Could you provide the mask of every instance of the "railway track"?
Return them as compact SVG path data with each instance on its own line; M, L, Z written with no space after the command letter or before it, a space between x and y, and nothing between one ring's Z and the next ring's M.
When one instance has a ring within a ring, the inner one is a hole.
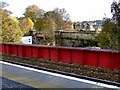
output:
M100 79L93 78L80 75L72 74L73 73L68 73L60 71L50 69L46 68L44 68L36 66L25 64L12 61L4 60L5 59L0 59L1 64L3 62L4 62L16 65L24 66L25 67L32 68L37 70L41 70L56 74L64 75L66 77L70 77L75 79L76 80L80 79L81 80L85 81L86 83L95 84L98 86L101 86L107 88L116 88L120 89L120 83L114 82L109 81Z

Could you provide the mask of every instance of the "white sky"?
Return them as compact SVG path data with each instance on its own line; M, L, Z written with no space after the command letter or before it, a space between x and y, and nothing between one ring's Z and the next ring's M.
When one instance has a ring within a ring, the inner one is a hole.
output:
M22 16L22 15L24 12L27 6L35 4L36 5L41 9L45 10L46 11L55 10L53 9L57 7L60 8L65 8L70 15L71 16L71 20L74 21L83 21L87 20L85 21L94 20L102 20L105 15L106 14L108 18L111 18L112 16L111 11L110 13L111 9L110 8L113 0L0 0L6 2L11 6L7 7L7 9L13 12L13 16L18 16L18 17Z

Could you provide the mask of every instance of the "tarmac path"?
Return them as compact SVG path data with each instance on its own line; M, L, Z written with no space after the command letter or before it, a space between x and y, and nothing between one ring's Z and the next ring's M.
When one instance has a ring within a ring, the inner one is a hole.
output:
M2 77L5 83L5 80L13 81L13 83L18 83L15 85L17 86L17 84L21 84L19 86L23 85L24 87L22 88L64 88L62 89L67 88L104 88L103 86L97 85L97 82L93 82L85 80L77 79L72 77L56 74L50 72L39 70L34 69L18 65L16 65L0 61L1 66L0 71L2 71L2 74L0 74L0 81ZM16 87L10 86L12 87L8 87L11 88L16 88ZM3 82L2 80L2 84L5 84ZM17 87L17 89L18 88L20 87ZM1 85L3 86L5 85ZM4 88L6 88L5 86Z

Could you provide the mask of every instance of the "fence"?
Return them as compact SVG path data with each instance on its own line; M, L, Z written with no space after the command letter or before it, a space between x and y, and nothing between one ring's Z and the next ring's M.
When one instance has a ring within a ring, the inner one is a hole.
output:
M13 55L22 56L23 58L26 57L39 59L54 60L58 62L76 63L78 64L85 65L100 67L114 69L119 69L120 71L120 52L116 51L105 50L101 49L92 49L84 48L68 47L56 47L40 45L35 45L19 44L4 43L0 43L0 52L10 55Z

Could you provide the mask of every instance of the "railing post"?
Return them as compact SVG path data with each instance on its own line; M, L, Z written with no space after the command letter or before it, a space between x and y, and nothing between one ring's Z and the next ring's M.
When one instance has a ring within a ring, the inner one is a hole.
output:
M2 53L6 54L4 53L6 53L5 47L5 44L3 42L2 44Z
M50 52L50 48L48 46L48 51L49 57L48 55L50 61L51 59Z
M6 51L6 55L7 53L9 56L8 46L10 46L6 44L5 47Z
M18 45L16 45L16 54L18 57Z
M82 53L82 66L84 66L86 61L85 52L85 50L83 50Z
M58 63L60 60L60 49L58 47L57 52L57 58L58 56L57 61Z
M98 68L99 64L99 52L97 50L96 54L97 52L96 61L96 65Z
M2 53L2 43L0 43L0 53Z
M22 58L26 57L25 56L24 49L25 51L23 44L22 47Z
M72 56L72 49L69 49L70 53L70 63L73 63Z

